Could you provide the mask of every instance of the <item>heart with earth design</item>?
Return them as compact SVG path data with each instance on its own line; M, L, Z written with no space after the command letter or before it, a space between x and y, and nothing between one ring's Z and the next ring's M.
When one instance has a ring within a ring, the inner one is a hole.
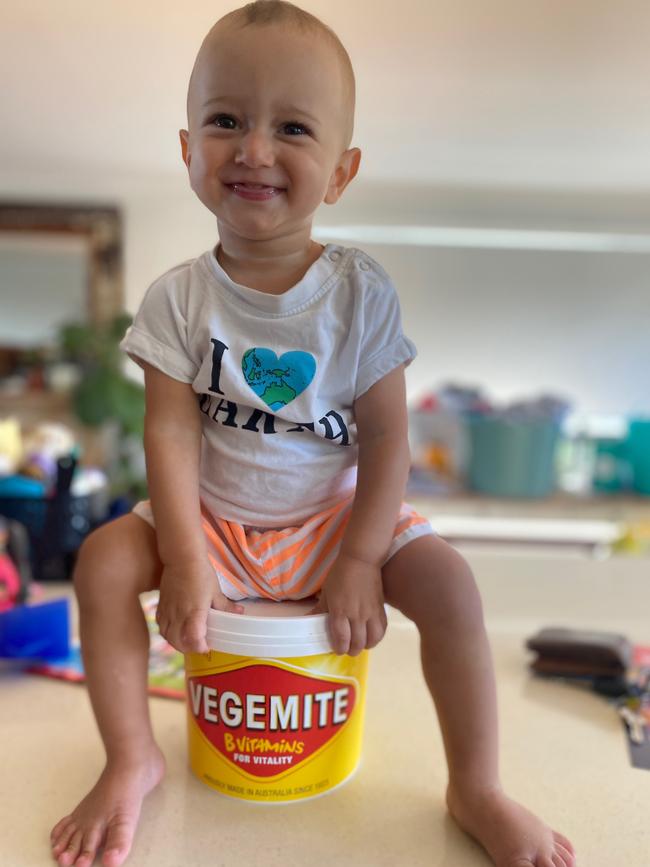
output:
M310 385L316 370L316 359L309 353L297 350L286 352L279 356L271 349L262 347L254 347L247 350L242 357L242 369L246 382L256 395L266 403L272 411L276 411L286 406L302 393Z

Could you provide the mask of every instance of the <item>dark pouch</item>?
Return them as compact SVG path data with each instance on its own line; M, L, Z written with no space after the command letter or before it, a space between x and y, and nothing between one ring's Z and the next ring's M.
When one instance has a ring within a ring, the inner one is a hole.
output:
M616 675L626 671L632 659L632 645L625 636L607 632L552 627L543 629L527 640L526 647L540 655L532 667L539 672L565 674L572 672L584 675Z

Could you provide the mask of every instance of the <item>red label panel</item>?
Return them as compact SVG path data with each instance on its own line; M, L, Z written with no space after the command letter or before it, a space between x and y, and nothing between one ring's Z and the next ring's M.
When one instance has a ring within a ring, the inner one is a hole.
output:
M259 777L270 777L294 768L318 750L339 732L354 710L356 693L353 683L314 677L267 664L256 663L236 670L188 678L188 698L190 710L204 736L224 757L241 770Z

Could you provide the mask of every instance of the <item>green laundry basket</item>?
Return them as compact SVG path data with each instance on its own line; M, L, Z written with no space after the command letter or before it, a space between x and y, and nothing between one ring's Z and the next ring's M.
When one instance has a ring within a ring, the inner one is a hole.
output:
M543 497L552 493L555 487L555 455L559 434L559 424L555 421L513 421L497 417L470 415L468 419L470 454L467 478L469 486L477 491L499 497L530 498Z

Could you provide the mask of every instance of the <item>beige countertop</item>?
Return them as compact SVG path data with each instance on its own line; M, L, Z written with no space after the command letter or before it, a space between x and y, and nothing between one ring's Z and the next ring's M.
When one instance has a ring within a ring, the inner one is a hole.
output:
M154 728L168 760L167 780L146 800L130 863L138 867L233 867L244 864L272 867L399 865L416 867L478 867L490 862L446 815L443 803L446 773L440 736L419 666L417 633L401 616L391 610L389 632L371 656L363 762L354 779L335 792L310 802L277 807L251 805L221 797L195 779L186 764L184 705L173 700L151 699ZM502 776L509 791L573 840L581 867L648 864L650 858L647 806L650 801L650 772L633 769L629 764L625 736L615 708L604 699L582 689L530 677L523 642L528 635L545 625L597 627L623 631L636 641L650 643L650 560L618 557L601 560L551 550L536 556L467 550L483 596L497 674L501 718ZM95 781L102 766L102 753L84 688L18 673L0 673L0 807L3 827L1 863L16 867L47 866L49 829Z

